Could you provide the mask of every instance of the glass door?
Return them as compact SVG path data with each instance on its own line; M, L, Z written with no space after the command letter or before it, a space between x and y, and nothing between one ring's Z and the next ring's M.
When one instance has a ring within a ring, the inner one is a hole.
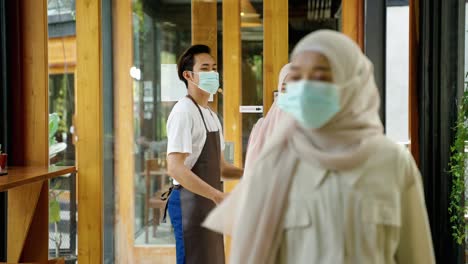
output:
M219 4L214 1L182 0L162 0L158 1L130 0L128 1L114 1L113 43L114 47L114 102L115 144L114 175L105 175L114 179L114 202L115 211L107 210L104 214L113 216L115 226L112 235L108 230L104 237L114 240L109 242L115 245L114 255L105 254L105 263L113 263L113 260L120 263L175 263L175 241L170 217L163 218L166 204L159 199L162 193L168 190L171 185L171 180L167 172L166 152L167 146L166 122L175 103L186 95L185 84L178 78L176 65L179 56L193 43L209 45L215 58L218 52L217 43L217 10ZM216 95L209 106L215 111L222 102Z
M135 245L168 245L173 246L175 242L169 219L166 223L162 222L164 207L153 203L154 198L160 196L170 185L170 180L166 170L166 151L167 145L166 122L171 109L180 97L184 95L185 89L178 80L176 69L177 58L191 43L191 2L174 4L169 1L160 3L140 0L133 2L133 65L129 72L133 80L133 123L135 144L133 155L135 164L134 185L135 189L134 202L134 233Z

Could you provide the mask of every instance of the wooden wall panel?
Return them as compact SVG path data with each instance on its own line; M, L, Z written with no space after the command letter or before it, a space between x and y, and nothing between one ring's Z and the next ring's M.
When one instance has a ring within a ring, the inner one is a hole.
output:
M224 89L223 93L224 101L223 109L224 113L224 135L226 141L234 142L235 146L235 150L234 159L237 166L242 166L242 117L239 112L239 108L241 103L242 80L241 71L241 47L240 16L240 1L236 0L224 0L223 5L223 63Z
M192 6L191 10L192 14L192 44L205 44L211 48L211 54L217 62L217 1L196 0L192 0ZM210 102L209 105L211 109L216 112L218 111L218 95L216 94L213 99L213 102Z
M48 89L47 36L47 17L46 0L21 0L19 3L19 21L17 22L22 24L18 30L20 35L19 43L17 43L19 50L18 59L19 69L15 69L19 75L12 85L16 88L12 90L13 94L13 111L14 118L12 135L14 136L15 146L12 153L11 160L16 166L29 165L44 165L48 164Z
M121 1L113 1L113 22L114 82L115 106L114 110L115 130L115 200L116 204L115 209L115 256L116 263L140 263L134 260L134 181L135 169L133 151L134 144L133 123L133 81L128 73L133 64L133 58L132 54L133 46L132 15L132 0L123 0Z
M38 182L36 183L26 185L12 189L8 193L8 256L8 262L15 263L20 261L24 246L28 236L29 229L35 214L42 188L45 184L42 182ZM45 250L45 253L48 249L48 245ZM48 237L46 235L46 241L48 241ZM47 225L45 230L48 230Z
M264 52L263 61L264 65L263 82L263 95L264 113L266 114L272 105L274 98L273 91L277 89L278 81L278 76L281 69L288 61L288 1L270 0L264 0L264 15L263 19L264 33Z
M23 61L22 76L23 99L25 100L25 110L24 114L26 121L25 131L26 135L24 139L26 148L25 153L25 160L28 165L48 165L49 160L48 151L48 85L47 40L48 36L47 31L47 0L22 0L22 7L23 37L22 42L23 52L22 57Z
M30 224L28 235L23 247L23 251L20 259L23 262L35 262L40 260L41 262L47 260L49 255L48 247L49 235L49 223L48 219L49 205L49 186L48 181L44 181L39 185L41 186L40 195L37 201L37 205L35 207L34 214L32 220ZM17 193L24 196L24 192L20 191L18 187Z
M12 139L15 143L10 156L9 165L24 166L48 166L48 88L47 65L47 0L22 0L11 5L14 6L17 20L13 35L15 44L12 50L13 67L12 86L13 110ZM8 261L14 263L22 261L22 254L28 260L47 261L48 237L48 210L35 210L48 205L47 201L38 197L47 197L47 184L42 182L28 186L16 188L8 192ZM31 248L30 244L24 244L28 238L33 238L37 241L35 247Z
M410 1L409 12L409 18L410 22L409 29L409 41L410 39L409 48L409 98L409 120L410 150L418 166L420 161L419 152L419 121L418 104L419 100L417 91L419 86L418 77L418 68L420 40L420 26L419 24L420 4L419 0Z
M103 118L102 105L103 101L102 94L102 61L101 10L100 1L84 1L76 1L76 30L77 60L76 77L77 81L76 98L76 134L78 138L76 145L78 176L78 210L79 214L78 229L78 257L80 264L88 264L101 263L103 256L102 251L103 235L102 231L103 217L102 185L103 179Z
M347 35L358 43L361 48L364 49L364 0L347 0L342 2L342 32Z

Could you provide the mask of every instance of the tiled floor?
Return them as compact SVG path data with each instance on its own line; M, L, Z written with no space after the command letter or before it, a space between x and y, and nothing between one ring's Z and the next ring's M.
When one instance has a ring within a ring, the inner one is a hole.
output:
M138 236L135 240L135 245L168 245L168 246L175 245L175 241L173 233L171 223L170 225L169 220L167 223L163 223L158 226L156 231L156 235L157 236L153 237L153 226L148 227L149 236L149 240L148 244L145 243L145 232L144 232Z

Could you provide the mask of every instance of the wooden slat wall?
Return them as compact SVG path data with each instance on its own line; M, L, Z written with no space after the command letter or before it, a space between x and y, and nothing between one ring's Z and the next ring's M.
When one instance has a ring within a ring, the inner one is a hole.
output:
M240 21L240 1L236 0L224 0L222 8L223 16L223 62L224 90L223 95L224 99L223 106L225 127L224 135L226 141L234 142L235 146L235 150L234 159L237 166L242 166L242 117L239 112L239 108L241 103L242 80L241 71L241 44Z
M347 0L342 2L342 32L347 35L358 43L361 48L364 49L364 0Z
M113 1L113 44L114 60L113 64L114 76L114 97L115 143L115 200L116 204L115 208L115 259L116 263L141 263L134 258L134 182L135 169L133 151L134 144L133 123L133 81L128 73L133 64L133 57L132 53L133 47L132 10L132 0L123 0L119 1Z
M278 76L281 69L288 61L288 1L284 0L264 0L264 15L263 19L264 33L264 51L263 62L264 66L263 81L263 97L264 111L265 115L269 111L274 99L273 91L277 89L278 81Z
M16 42L12 50L12 57L19 60L12 76L13 112L12 138L15 144L10 157L9 164L19 166L25 165L46 166L48 162L48 88L47 65L47 0L22 0L15 3L17 24L14 34ZM12 189L8 193L8 262L15 263L22 261L28 262L33 261L43 262L48 260L48 185L46 181L37 183Z
M192 0L192 6L191 10L192 20L192 44L205 44L211 48L211 54L217 62L217 1L196 0ZM208 103L211 109L216 112L218 111L218 96L214 95L213 102Z
M409 93L409 132L411 144L410 145L410 149L417 164L419 164L420 159L419 154L419 130L418 95L417 90L419 86L418 79L419 44L420 42L419 19L420 15L420 4L419 0L410 1L409 12L409 19L410 23L409 36L410 43L409 44Z
M102 198L103 186L103 149L102 72L101 6L99 1L86 1L76 1L77 68L76 73L77 84L76 91L76 134L78 138L77 144L78 190L78 210L79 214L78 229L78 257L80 264L89 264L102 263L103 223L103 202Z

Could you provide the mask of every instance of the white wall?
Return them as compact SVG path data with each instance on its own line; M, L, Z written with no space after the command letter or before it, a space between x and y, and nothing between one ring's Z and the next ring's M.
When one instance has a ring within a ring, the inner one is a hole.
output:
M400 7L387 7L387 38L386 43L387 47L386 64L386 127L387 135L392 139L398 142L407 142L409 139L409 115L408 104L409 82L409 6L404 6Z

